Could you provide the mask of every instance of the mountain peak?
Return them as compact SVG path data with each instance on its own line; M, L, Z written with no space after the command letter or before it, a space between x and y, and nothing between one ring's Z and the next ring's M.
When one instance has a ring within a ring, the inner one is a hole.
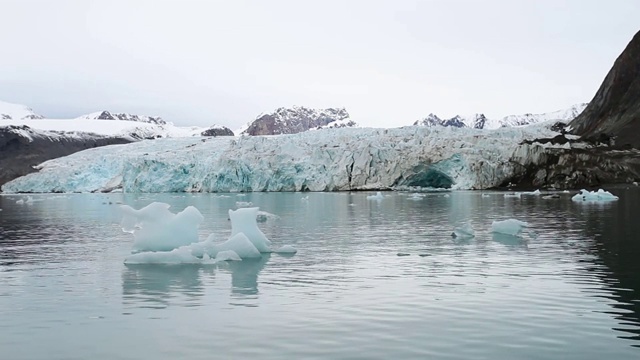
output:
M160 125L167 125L166 121L159 117L141 115L137 115L125 113L113 113L105 110L80 116L76 119L97 120L118 120L140 122L150 123Z
M11 120L34 119L43 119L43 116L35 113L32 109L24 105L17 104L1 101L0 102L0 120Z
M337 108L315 109L302 106L294 106L289 108L285 107L280 107L272 112L259 114L255 120L246 125L246 129L242 129L239 133L247 135L267 135L292 134L314 129L330 127L351 127L357 125L351 120L349 120L349 115L345 108Z

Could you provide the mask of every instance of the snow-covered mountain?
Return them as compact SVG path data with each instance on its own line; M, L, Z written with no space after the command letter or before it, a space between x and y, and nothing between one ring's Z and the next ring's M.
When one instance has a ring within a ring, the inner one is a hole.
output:
M24 105L16 104L0 101L0 120L11 120L34 119L42 119L44 116L34 113L32 109Z
M123 113L112 113L108 111L102 111L100 112L96 112L80 116L76 119L97 120L116 120L131 121L149 123L160 125L165 125L168 123L160 117L149 116L143 115L142 116L133 114Z
M254 120L248 123L235 133L243 135L270 135L293 134L315 129L331 127L352 127L356 126L355 121L349 121L349 115L345 108L312 109L301 106L295 106L291 108L281 107L270 113L265 113L261 114Z
M81 192L110 191L118 187L127 192L210 192L249 191L326 191L379 189L397 186L417 186L450 187L456 189L480 189L498 186L522 169L521 161L534 159L541 154L539 150L553 145L517 145L526 140L557 136L546 123L524 127L503 128L493 131L446 127L408 127L391 129L345 128L328 131L311 131L290 135L263 137L210 137L205 140L189 138L162 139L91 149L62 158L51 160L40 165L40 171L17 179L4 185L2 189L7 192ZM511 161L514 153L518 153L519 161Z
M520 115L511 115L498 119L489 119L483 114L475 114L468 116L457 115L449 119L442 119L433 113L422 119L413 123L417 126L426 126L465 127L477 129L496 129L506 127L529 125L552 120L566 123L572 120L580 114L586 107L587 103L575 104L569 108L547 113L537 114L533 114L529 113Z
M158 117L120 113L113 113L106 111L92 113L72 119L50 119L34 113L31 109L23 105L0 102L0 126L28 126L29 128L43 131L74 132L88 133L106 136L128 138L132 140L151 139L169 137L181 137L200 136L209 128L201 127L179 127Z

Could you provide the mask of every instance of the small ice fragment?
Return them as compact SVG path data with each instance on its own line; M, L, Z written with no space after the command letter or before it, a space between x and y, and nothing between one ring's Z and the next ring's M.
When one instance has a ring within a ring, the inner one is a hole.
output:
M522 195L528 195L537 196L541 195L541 193L539 189L536 190L531 192L523 192Z
M593 202L597 202L614 201L620 199L614 195L607 191L600 189L597 192L595 191L590 192L584 189L581 189L579 194L574 195L572 198L573 201L581 202L582 201Z
M632 183L632 184L636 186L639 186L639 183L635 181Z
M22 199L20 199L16 201L16 205L17 204L21 205L24 204L24 200Z
M397 252L397 256L401 257L406 256L410 256L410 254L408 253L399 252L398 254Z
M271 220L275 220L279 219L279 216L270 213L265 211L258 211L257 217L256 218L257 222L266 222Z
M367 196L367 199L372 200L382 200L384 197L381 192L378 191L376 194L377 195L371 195Z
M240 194L235 195L238 197L243 197L247 195L245 194L240 193Z
M543 196L542 199L555 199L560 198L560 195L556 194L551 194L549 195Z
M563 190L563 193L570 193L570 191L568 190Z
M482 198L487 198L491 196L488 194L482 194Z
M425 257L430 256L430 254L419 254L420 257Z
M308 201L309 197L308 195L306 196L301 198L301 201L304 202Z
M506 194L504 194L504 197L507 198L520 198L522 194L523 193L517 192L516 193Z
M240 261L242 260L238 254L235 251L231 250L225 250L217 253L215 259L217 261Z
M514 236L520 236L526 227L528 227L528 223L514 219L507 219L509 220L497 221L492 221L492 232L502 234Z
M461 226L455 228L452 234L453 239L454 238L471 238L475 236L475 232L474 230L469 223L466 223Z
M444 194L443 197L448 198L451 196L448 194Z
M236 202L236 207L239 208L243 208L252 207L253 205L253 203L251 202L247 202L240 201Z
M294 247L290 245L285 245L275 250L275 253L282 254L293 254L297 253L297 249Z

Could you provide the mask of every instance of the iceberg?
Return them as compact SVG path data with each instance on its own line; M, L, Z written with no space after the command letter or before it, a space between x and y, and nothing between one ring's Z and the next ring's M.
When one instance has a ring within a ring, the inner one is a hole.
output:
M284 245L274 251L275 253L280 254L293 254L297 253L297 249L294 247L290 245Z
M524 128L503 128L489 131L464 128L422 127L415 126L392 129L344 128L276 136L187 138L167 138L94 148L42 163L38 167L39 171L6 183L1 189L5 192L98 192L118 189L126 193L157 192L212 192L376 190L394 188L417 188L482 189L498 186L522 170L522 166L511 160L515 157L531 162L539 155L535 150L518 146L522 141L556 136L546 125L532 125Z
M515 219L507 219L509 220L497 221L493 221L491 227L493 233L508 235L516 237L520 237L523 233L524 229L528 227L528 223Z
M120 206L124 214L121 224L123 231L134 234L133 254L125 258L125 263L130 264L206 264L224 261L239 261L244 259L261 258L263 253L271 252L270 247L271 243L257 226L256 218L260 208L244 208L229 211L232 229L232 235L228 240L220 244L215 244L213 233L204 241L198 241L198 226L205 219L193 205L176 214L169 210L170 204L155 202L137 210L125 205ZM282 253L294 254L297 250L290 246L284 246L278 250Z
M174 214L169 210L170 204L155 202L139 210L136 210L127 205L121 205L121 209L125 213L121 224L124 231L133 233L135 238L133 246L133 252L152 251L170 251L178 248L182 246L198 242L198 226L204 219L200 212L193 206L188 207L178 214Z
M253 208L241 208L237 210L229 210L229 217L231 221L232 229L232 238L236 235L243 234L255 247L260 253L266 253L271 252L270 247L271 243L258 227L257 224L257 217L259 209L257 206Z
M588 191L583 188L580 192L572 197L572 201L579 202L601 202L614 201L620 199L616 196L607 191L600 189L596 192L597 191Z

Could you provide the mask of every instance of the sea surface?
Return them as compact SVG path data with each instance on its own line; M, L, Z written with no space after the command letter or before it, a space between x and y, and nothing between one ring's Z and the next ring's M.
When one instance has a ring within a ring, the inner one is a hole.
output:
M435 192L413 200L409 193L389 192L380 201L366 199L371 193L250 193L240 197L235 194L57 194L25 196L5 195L0 197L0 359L504 359L640 359L640 187L621 187L608 189L621 200L605 203L575 203L563 192L557 200L533 196L506 199L501 192ZM132 234L121 231L119 203L139 208L156 201L167 202L175 213L193 204L205 216L199 232L203 240L211 233L222 243L231 235L228 213L239 201L250 202L277 217L258 224L275 246L294 245L299 252L291 257L271 253L256 261L227 262L211 265L124 265L133 241ZM491 222L511 218L528 222L530 226L522 238L491 234ZM453 228L468 222L477 235L470 239L451 238Z

